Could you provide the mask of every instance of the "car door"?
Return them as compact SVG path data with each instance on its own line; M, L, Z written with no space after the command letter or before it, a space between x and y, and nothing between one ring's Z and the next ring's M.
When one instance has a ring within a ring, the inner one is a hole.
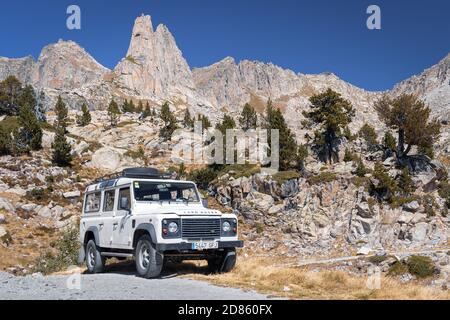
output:
M120 248L124 249L131 248L132 244L132 217L130 213L132 199L131 194L131 189L130 185L125 187L121 187L118 191L117 203L116 207L116 211L113 223L113 243L114 247ZM124 207L122 207L123 199L126 199L127 205Z
M102 218L100 228L100 237L101 247L108 248L113 247L113 222L115 213L116 193L117 193L115 189L111 189L109 190L105 190L103 195L103 199Z

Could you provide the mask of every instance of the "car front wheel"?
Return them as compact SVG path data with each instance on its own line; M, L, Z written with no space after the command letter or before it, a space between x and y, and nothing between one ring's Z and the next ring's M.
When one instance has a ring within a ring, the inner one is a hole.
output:
M137 244L135 255L136 263L136 269L139 276L147 279L154 278L158 277L161 273L164 259L163 255L158 252L154 247L152 243L151 238L147 235L143 235L139 240Z

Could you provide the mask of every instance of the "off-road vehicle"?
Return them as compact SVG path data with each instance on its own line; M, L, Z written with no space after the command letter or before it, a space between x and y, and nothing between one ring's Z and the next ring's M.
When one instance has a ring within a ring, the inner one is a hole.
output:
M176 180L169 174L163 174L152 168L133 168L125 170L120 174L105 178L87 187L85 193L82 217L80 223L80 239L81 243L80 262L85 261L89 273L101 273L104 269L106 259L114 257L119 259L134 258L138 275L147 278L158 277L162 270L164 262L170 260L177 262L185 260L207 260L210 272L228 272L233 269L236 263L236 248L243 247L243 242L238 240L238 220L234 214L223 214L219 211L209 209L201 198L195 183Z

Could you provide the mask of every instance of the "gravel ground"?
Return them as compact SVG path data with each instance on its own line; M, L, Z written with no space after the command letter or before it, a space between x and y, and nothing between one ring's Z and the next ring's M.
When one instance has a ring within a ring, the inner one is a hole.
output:
M264 300L268 297L251 291L247 292L237 289L217 287L204 282L185 279L177 277L164 277L160 279L148 280L139 278L132 274L116 273L109 273L94 275L78 275L80 287L77 287L77 276L50 276L46 277L38 275L23 277L17 277L0 271L0 300L121 300L236 300ZM67 283L75 279L74 286L69 289Z

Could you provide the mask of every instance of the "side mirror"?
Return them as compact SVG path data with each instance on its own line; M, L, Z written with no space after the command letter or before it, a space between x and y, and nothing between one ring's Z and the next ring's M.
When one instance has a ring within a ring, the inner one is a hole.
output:
M125 210L129 212L127 213L131 213L131 211L129 205L129 199L126 197L122 197L120 200L120 208L121 210Z
M208 200L206 199L202 199L202 203L203 207L208 208Z

